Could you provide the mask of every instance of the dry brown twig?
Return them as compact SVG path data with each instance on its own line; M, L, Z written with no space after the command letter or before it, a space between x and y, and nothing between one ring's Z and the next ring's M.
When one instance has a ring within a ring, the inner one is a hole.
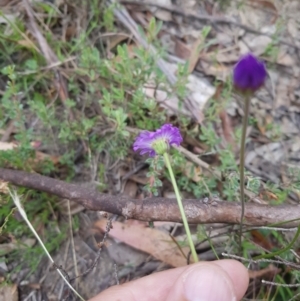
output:
M66 82L60 72L55 66L60 64L59 60L49 45L47 41L41 32L38 26L35 21L34 13L28 0L23 0L23 4L25 8L27 14L29 18L30 29L32 33L35 37L39 45L41 52L44 56L49 66L53 66L54 73L56 78L55 82L56 88L62 102L66 109L68 109L71 119L75 119L74 118L72 111L66 107L65 102L68 98L68 91Z
M15 170L0 168L0 179L1 179L17 186L23 186L28 188L42 191L77 202L89 210L100 211L104 211L123 216L129 219L135 219L145 221L164 221L181 222L180 215L176 200L159 197L148 198L143 200L132 199L124 196L103 194L93 189L81 186L77 184L71 184L48 177L36 174ZM228 202L215 198L205 198L203 199L184 199L183 201L186 213L189 223L201 224L202 223L217 223L240 224L240 213L241 209L240 204L232 202ZM298 225L300 217L300 205L292 205L288 204L277 206L263 205L251 203L246 203L245 210L244 225L257 226L275 225L281 223L281 227L294 227Z
M94 260L91 266L87 268L88 269L79 275L76 275L74 278L70 279L70 282L80 277L82 277L86 275L92 271L96 266L98 264L103 247L107 239L109 232L112 227L112 219L110 218L107 219L106 229L102 240L98 245L99 248L96 255Z

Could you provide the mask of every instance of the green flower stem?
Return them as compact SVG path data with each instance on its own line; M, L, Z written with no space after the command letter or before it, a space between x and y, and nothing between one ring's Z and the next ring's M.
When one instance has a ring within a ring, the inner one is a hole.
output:
M179 208L182 218L183 223L187 236L190 247L191 252L194 260L194 262L199 262L198 258L193 241L192 240L190 229L187 220L184 210L180 194L174 175L170 162L169 156L167 152L165 152L164 155L164 159L170 175L172 184L174 189Z
M245 210L245 203L244 182L244 172L245 156L246 136L248 122L250 103L250 96L248 93L245 97L245 105L243 122L242 131L241 143L240 154L240 188L241 208L240 233L239 240L240 249L242 250L242 235L243 221Z

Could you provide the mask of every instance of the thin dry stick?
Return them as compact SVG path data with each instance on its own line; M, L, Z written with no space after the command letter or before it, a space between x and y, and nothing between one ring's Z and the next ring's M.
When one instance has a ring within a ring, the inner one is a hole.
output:
M54 266L55 264L55 263L50 254L43 243L41 239L28 219L25 211L21 205L21 203L19 197L15 191L12 193L9 189L9 193L18 209L25 222L26 222L29 228L35 236L46 254ZM81 299L82 301L86 301L85 300L72 286L68 281L59 268L57 271L63 279L64 281L77 297Z
M207 170L218 179L221 179L221 173L217 170L213 169L209 164L203 161L196 155L181 146L177 147L176 147L184 156L193 162L197 165Z
M16 74L21 76L26 75L37 74L43 71L46 71L60 66L71 61L74 61L78 58L75 56L71 56L71 57L64 59L66 60L54 62L44 67L41 67L37 69L33 70L29 70L20 72L16 72Z
M297 300L297 299L300 295L300 292L298 293L290 299L287 301ZM299 300L299 299L298 298L298 300Z
M78 289L78 279L77 279L79 275L77 263L75 247L73 235L72 222L71 212L70 207L70 202L71 201L67 200L68 214L69 225L70 235L71 245L73 257L74 264L75 274L76 279L75 284L76 289Z
M259 227L252 227L249 229L247 230L260 230L264 229L265 230L276 231L289 232L293 232L297 230L298 229L297 227L291 228L286 228L274 227L263 226Z
M108 234L112 226L112 219L110 218L108 218L106 226L106 230L103 237L102 241L98 244L99 246L99 248L96 256L93 263L92 264L88 269L78 276L78 277L82 277L86 275L92 271L96 266L98 263L101 253L103 247L106 240L108 236ZM70 278L70 282L75 279L77 278L75 277L71 279Z
M273 282L264 280L260 281L265 284L268 284L273 286L286 287L292 288L295 287L300 287L300 284L285 284Z
M27 14L29 18L29 23L31 27L32 34L36 37L36 39L39 44L42 53L47 61L48 65L51 65L59 62L58 58L49 45L47 41L41 32L36 22L35 23L34 13L28 0L23 0L23 4L25 8ZM63 104L68 111L71 119L74 119L73 113L70 109L66 107L65 100L68 99L68 91L66 86L66 82L57 68L53 68L55 75L56 80L55 82L57 89L57 91Z
M269 259L260 259L256 260L252 259L246 259L246 258L231 254L223 253L222 252L222 256L238 260L245 262L248 262L249 264L254 263L271 263L280 264L284 264L287 266L293 267L294 268L298 270L300 269L300 266L294 263L286 261L279 257L275 256L275 258L279 258L277 260Z
M118 265L114 264L114 274L116 281L117 285L121 284L119 282L118 273L117 266Z
M266 262L271 263L282 264L282 262L278 260L265 259L261 259L257 260L249 259L239 256L233 254L223 253L222 252L222 256L245 262L252 263L257 263Z
M38 53L40 53L40 51L36 46L34 42L30 40L30 38L21 30L19 28L16 24L17 23L13 22L8 18L6 16L1 10L0 12L0 16L12 27L25 39L28 44L28 46L32 47Z

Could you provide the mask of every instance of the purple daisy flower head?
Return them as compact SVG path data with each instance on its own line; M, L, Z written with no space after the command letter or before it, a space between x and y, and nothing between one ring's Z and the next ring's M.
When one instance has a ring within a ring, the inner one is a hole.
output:
M168 151L170 146L179 146L183 139L178 128L170 124L164 124L162 127L153 132L148 131L144 131L139 134L136 139L133 145L133 151L140 151L141 155L149 153L149 156L153 157L157 154L163 154Z
M239 60L235 66L233 72L233 82L235 87L239 90L245 93L252 93L259 89L264 83L267 75L267 72L264 63L256 58L252 53L248 53Z

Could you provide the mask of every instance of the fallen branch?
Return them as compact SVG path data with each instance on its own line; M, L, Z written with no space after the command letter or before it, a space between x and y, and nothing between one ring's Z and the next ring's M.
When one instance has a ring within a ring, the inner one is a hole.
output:
M122 196L103 194L91 188L87 188L76 184L70 184L63 181L36 174L15 170L0 168L0 179L15 185L46 192L54 195L74 201L82 205L87 209L95 211L104 211L123 216L129 219L135 219L145 221L166 221L181 222L180 215L176 200L157 197L148 198L143 200L137 200ZM183 201L186 214L189 222L197 224L204 223L218 223L239 224L240 220L241 210L240 204L221 200L216 198L206 198L202 199L184 199ZM298 225L300 217L300 205L292 205L288 204L277 206L272 206L247 203L245 209L244 225L261 226L283 223L281 227L294 227Z

